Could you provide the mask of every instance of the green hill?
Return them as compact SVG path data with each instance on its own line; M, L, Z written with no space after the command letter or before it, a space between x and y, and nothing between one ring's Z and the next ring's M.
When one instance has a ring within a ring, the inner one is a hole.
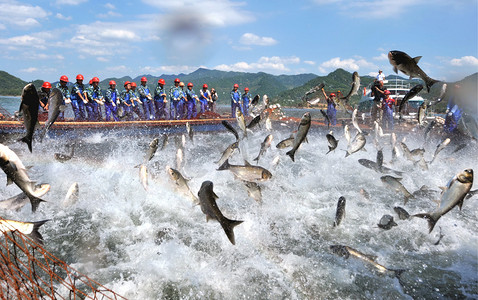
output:
M0 95L8 95L17 96L21 95L22 91L23 87L28 83L24 81L3 71L0 71Z

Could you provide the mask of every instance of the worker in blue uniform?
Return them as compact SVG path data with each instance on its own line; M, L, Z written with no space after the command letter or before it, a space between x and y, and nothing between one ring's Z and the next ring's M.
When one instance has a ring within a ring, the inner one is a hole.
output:
M120 99L119 101L120 96L119 92L116 87L116 83L113 79L109 83L109 87L106 91L105 98L105 120L107 121L111 121L111 117L112 117L114 121L119 121L119 119L117 115L117 108L120 103Z
M84 84L83 83L84 77L80 73L76 77L76 82L73 86L71 92L71 103L72 107L75 117L75 121L81 121L86 120L85 105L88 102Z
M154 92L155 120L159 120L164 117L165 120L168 120L170 117L168 113L167 104L167 95L164 87L165 83L164 79L160 78Z
M232 117L235 118L236 116L236 107L240 109L243 114L241 102L241 94L238 90L239 86L238 84L234 84L232 91L230 92L231 104Z

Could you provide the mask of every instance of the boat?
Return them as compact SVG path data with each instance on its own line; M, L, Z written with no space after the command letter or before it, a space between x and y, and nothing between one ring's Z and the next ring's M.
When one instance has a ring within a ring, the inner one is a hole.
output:
M391 80L384 80L384 88L391 92L391 98L396 100L395 110L394 114L397 112L401 102L407 93L412 87L409 81L404 80L400 79L393 79ZM408 100L408 102L403 109L402 114L405 118L413 117L417 114L419 106L424 103L425 99L419 95L415 95L415 96ZM359 102L358 107L359 112L369 115L372 107L373 102L373 98L371 94L372 89L370 88L373 83L368 87L364 88L364 92Z

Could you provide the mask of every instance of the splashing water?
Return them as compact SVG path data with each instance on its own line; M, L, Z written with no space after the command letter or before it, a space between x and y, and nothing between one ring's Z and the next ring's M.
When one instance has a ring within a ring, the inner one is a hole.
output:
M30 168L30 179L51 184L51 189L35 215L28 205L19 212L4 211L4 217L28 221L53 219L41 228L47 250L93 279L130 299L157 299L164 298L199 299L212 298L227 299L250 298L256 299L385 298L476 298L478 277L477 235L478 223L476 196L466 200L461 211L456 208L441 218L433 232L428 234L427 221L420 219L400 220L393 210L393 206L402 206L411 214L430 211L438 204L426 198L411 199L404 207L403 196L383 185L380 179L382 175L360 165L357 161L361 157L375 161L376 152L369 135L365 149L345 158L346 143L341 129L336 129L335 136L339 141L338 148L327 155L326 132L314 127L309 133L308 141L298 149L295 163L274 145L289 136L293 129L274 124L272 145L258 163L273 173L272 179L260 184L262 191L262 204L248 197L246 186L229 171L218 171L215 162L235 139L229 132L195 133L194 144L188 140L185 146L183 176L191 178L188 184L195 195L204 180L213 180L218 206L227 218L245 221L235 228L236 245L231 245L218 222L208 222L198 206L193 206L190 198L176 192L165 168L175 164L176 147L171 136L165 150L158 151L148 166L150 176L148 192L141 186L138 169L150 142L156 136L136 136L120 137L113 134L95 135L78 140L73 159L62 164L52 157L55 152L70 153L66 145L73 142L65 138L45 139L42 144L35 142L33 154L27 153L25 145L14 142L8 144ZM402 156L388 167L405 172L401 183L412 193L424 185L439 191L456 173L468 168L478 170L476 142L470 141L467 147L452 155L452 144L440 154L426 172ZM391 269L406 269L400 279L376 272L359 260L336 256L328 250L331 244L343 244L377 257L377 262ZM251 161L259 152L261 143L269 132L258 130L240 142L241 153L235 152L230 164L243 164L243 157ZM73 181L79 183L79 201L71 207L64 208L60 205ZM337 203L340 196L347 198L346 216L339 227L333 228ZM393 215L398 225L390 230L382 230L376 225L384 214ZM408 135L406 140L410 150L422 146L422 136ZM19 193L18 187L1 185L0 189L3 199ZM426 144L425 160L430 161L439 139ZM391 161L391 148L384 142L384 161ZM364 188L371 196L370 200L364 199L358 192ZM437 246L439 226L444 236ZM278 154L281 158L276 166L271 163ZM0 180L7 180L2 172Z

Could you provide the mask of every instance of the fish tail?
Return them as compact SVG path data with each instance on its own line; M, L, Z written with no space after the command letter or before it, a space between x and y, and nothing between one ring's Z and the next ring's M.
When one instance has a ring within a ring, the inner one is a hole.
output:
M41 245L43 245L43 238L41 234L40 234L38 230L40 226L41 226L49 220L42 220L44 221L33 222L34 226L32 231L28 236L36 242Z
M36 212L36 211L38 207L41 202L46 202L46 201L35 196L31 195L29 197L31 204L32 208L32 212Z
M425 219L428 221L429 233L431 233L435 226L437 222L440 217L439 217L435 219L431 214L427 213L424 213L420 214L416 214L411 216L416 217L417 217Z
M227 158L226 161L216 170L226 170L230 168L230 165Z
M260 156L259 154L259 156L253 159L253 161L257 161L258 163Z
M290 157L294 163L295 160L294 155L295 155L295 151L291 150L286 153L286 155L290 156Z
M332 151L333 149L333 148L329 146L329 150L326 154L326 155Z
M20 141L26 143L28 146L29 151L32 152L32 139L27 136L24 137L19 140Z
M438 80L433 79L429 77L426 79L426 83L427 91L430 92L430 88L436 83L440 81Z
M399 279L400 281L402 273L408 270L404 269L389 269L389 270L394 272L395 277Z
M233 232L234 227L244 222L242 221L232 220L225 218L224 219L221 223L220 221L220 223L224 230L228 238L233 245L235 245L235 239L234 230Z

